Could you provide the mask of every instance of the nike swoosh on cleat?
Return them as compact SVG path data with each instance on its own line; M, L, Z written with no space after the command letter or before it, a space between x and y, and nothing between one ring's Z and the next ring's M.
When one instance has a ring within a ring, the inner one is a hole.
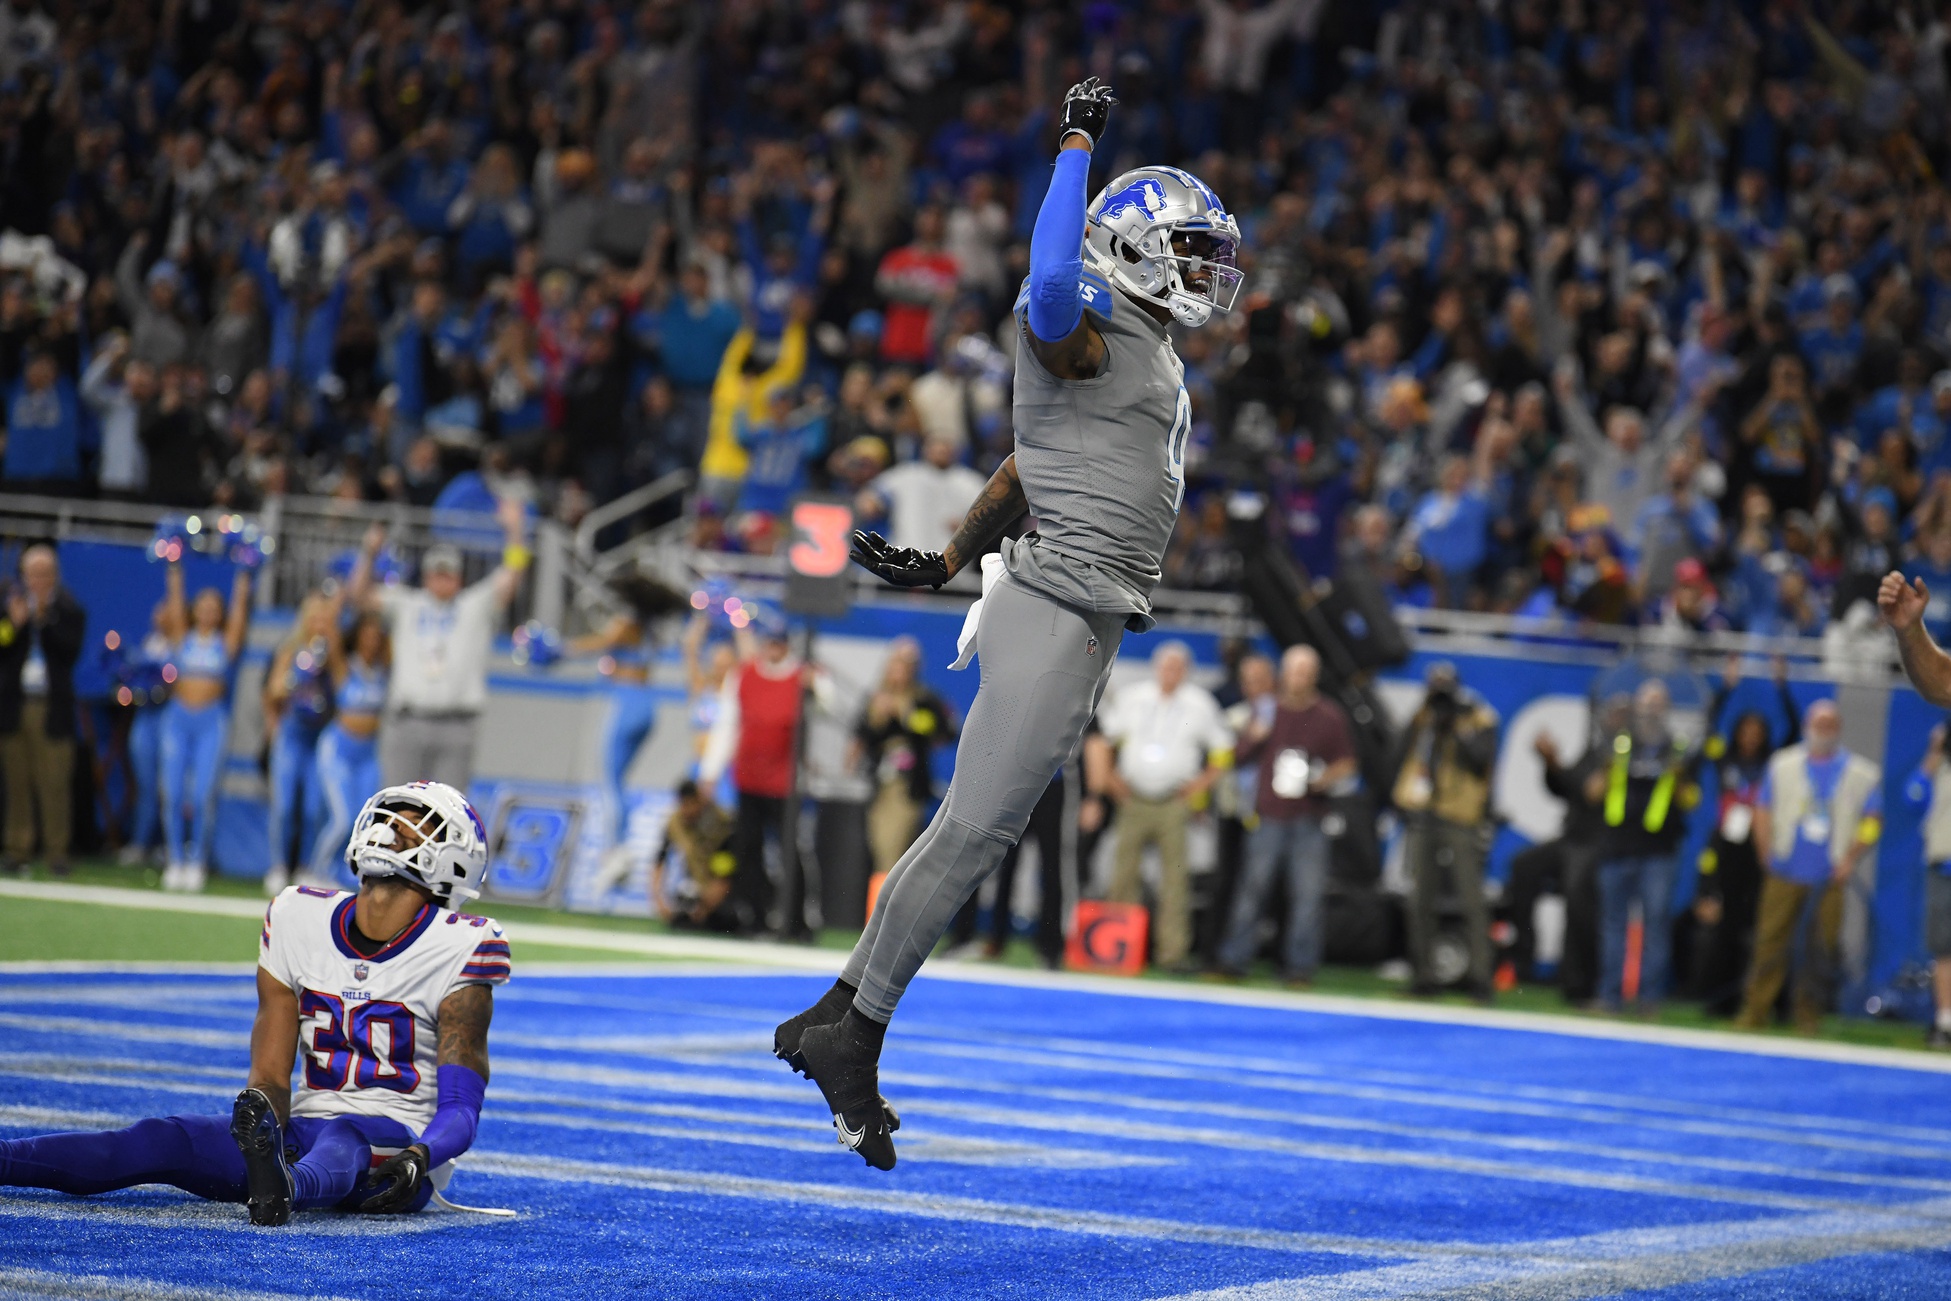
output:
M836 1113L834 1120L840 1144L850 1150L857 1150L866 1136L866 1129L864 1125L857 1129L848 1126L843 1117Z

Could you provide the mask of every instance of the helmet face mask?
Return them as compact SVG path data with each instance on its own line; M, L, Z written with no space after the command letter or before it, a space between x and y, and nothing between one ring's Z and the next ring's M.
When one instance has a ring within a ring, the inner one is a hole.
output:
M1134 297L1167 309L1180 323L1195 327L1206 323L1215 309L1230 312L1243 278L1234 261L1241 237L1238 226L1210 188L1189 173L1176 168L1146 167L1129 172L1112 181L1092 202L1087 212L1084 253L1088 265Z
M459 791L440 783L422 782L382 789L368 800L354 823L345 858L359 882L396 876L430 891L439 905L452 906L478 896L486 874L487 860L484 828L472 807Z

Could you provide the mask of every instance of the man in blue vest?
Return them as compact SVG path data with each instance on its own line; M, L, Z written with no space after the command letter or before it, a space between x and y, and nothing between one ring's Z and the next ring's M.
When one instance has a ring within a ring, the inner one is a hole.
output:
M1793 959L1796 970L1795 1021L1801 1033L1816 1034L1829 1003L1847 892L1863 858L1874 850L1881 832L1881 771L1877 765L1841 748L1842 717L1834 699L1812 703L1804 716L1804 742L1784 747L1771 758L1753 813L1753 841L1764 870L1753 957L1738 1027L1758 1030L1767 1024Z

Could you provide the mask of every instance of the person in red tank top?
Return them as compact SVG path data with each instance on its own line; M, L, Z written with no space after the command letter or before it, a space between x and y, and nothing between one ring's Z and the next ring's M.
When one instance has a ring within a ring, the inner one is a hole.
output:
M735 674L739 732L730 769L738 801L732 845L735 867L731 894L741 929L764 929L772 899L765 864L765 848L769 837L784 845L788 796L791 792L797 755L797 739L809 669L792 654L783 624L756 635L739 636L741 662ZM783 932L792 939L805 936L803 892L789 871Z

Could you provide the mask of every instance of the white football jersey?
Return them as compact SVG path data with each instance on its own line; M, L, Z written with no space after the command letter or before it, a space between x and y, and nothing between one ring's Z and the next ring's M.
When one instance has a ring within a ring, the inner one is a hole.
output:
M296 885L281 892L268 906L258 964L297 995L300 1015L297 1081L290 1114L326 1118L353 1113L394 1118L418 1136L432 1120L437 1106L437 1011L444 998L467 984L501 985L511 974L509 946L499 925L489 918L457 913L430 903L399 936L370 957L360 955L351 944L354 894Z

